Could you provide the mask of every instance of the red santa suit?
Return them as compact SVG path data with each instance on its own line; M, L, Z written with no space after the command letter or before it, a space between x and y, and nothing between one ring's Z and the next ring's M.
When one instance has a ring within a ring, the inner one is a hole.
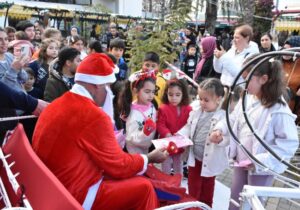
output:
M91 209L153 209L157 207L157 198L153 187L149 181L142 177L136 175L145 171L148 159L146 157L138 154L133 155L125 153L121 150L115 138L111 120L107 114L100 108L96 104L87 90L82 86L75 84L71 91L66 93L61 97L51 103L41 115L37 123L33 138L33 147L37 154L46 165L58 178L74 197L82 204L90 203ZM89 55L80 65L88 65L85 62ZM86 200L92 198L91 202Z

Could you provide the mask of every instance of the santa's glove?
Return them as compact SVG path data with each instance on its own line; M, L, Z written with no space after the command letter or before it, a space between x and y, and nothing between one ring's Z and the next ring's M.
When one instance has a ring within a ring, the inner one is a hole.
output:
M149 136L154 130L155 132L156 127L156 123L150 118L146 119L148 120L145 120L144 124L143 131L146 136Z

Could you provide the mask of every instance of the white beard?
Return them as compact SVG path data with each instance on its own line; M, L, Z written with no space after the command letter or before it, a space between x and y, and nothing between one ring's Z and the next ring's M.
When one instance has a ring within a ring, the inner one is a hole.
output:
M114 115L113 100L114 96L109 86L106 85L105 88L107 92L106 97L104 103L102 107L103 111L111 118L113 125L114 123Z

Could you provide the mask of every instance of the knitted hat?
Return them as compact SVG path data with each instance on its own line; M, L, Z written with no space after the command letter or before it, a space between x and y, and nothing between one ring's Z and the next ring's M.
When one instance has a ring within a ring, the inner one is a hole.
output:
M286 40L285 43L286 44L288 44L292 47L300 47L300 36L292 36Z
M114 70L115 66L111 59L106 55L102 53L93 53L89 55L78 65L75 76L75 81L80 81L92 84L101 84L112 83L116 81Z

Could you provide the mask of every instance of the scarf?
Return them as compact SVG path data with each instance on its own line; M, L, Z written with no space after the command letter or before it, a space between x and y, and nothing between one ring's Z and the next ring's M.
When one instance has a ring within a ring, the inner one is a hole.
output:
M210 37L206 37L202 39L201 38L202 51L203 51L201 59L199 63L197 64L195 73L193 79L196 80L199 76L200 75L204 64L207 58L211 57L213 55L216 45L216 38L212 36L208 36Z

